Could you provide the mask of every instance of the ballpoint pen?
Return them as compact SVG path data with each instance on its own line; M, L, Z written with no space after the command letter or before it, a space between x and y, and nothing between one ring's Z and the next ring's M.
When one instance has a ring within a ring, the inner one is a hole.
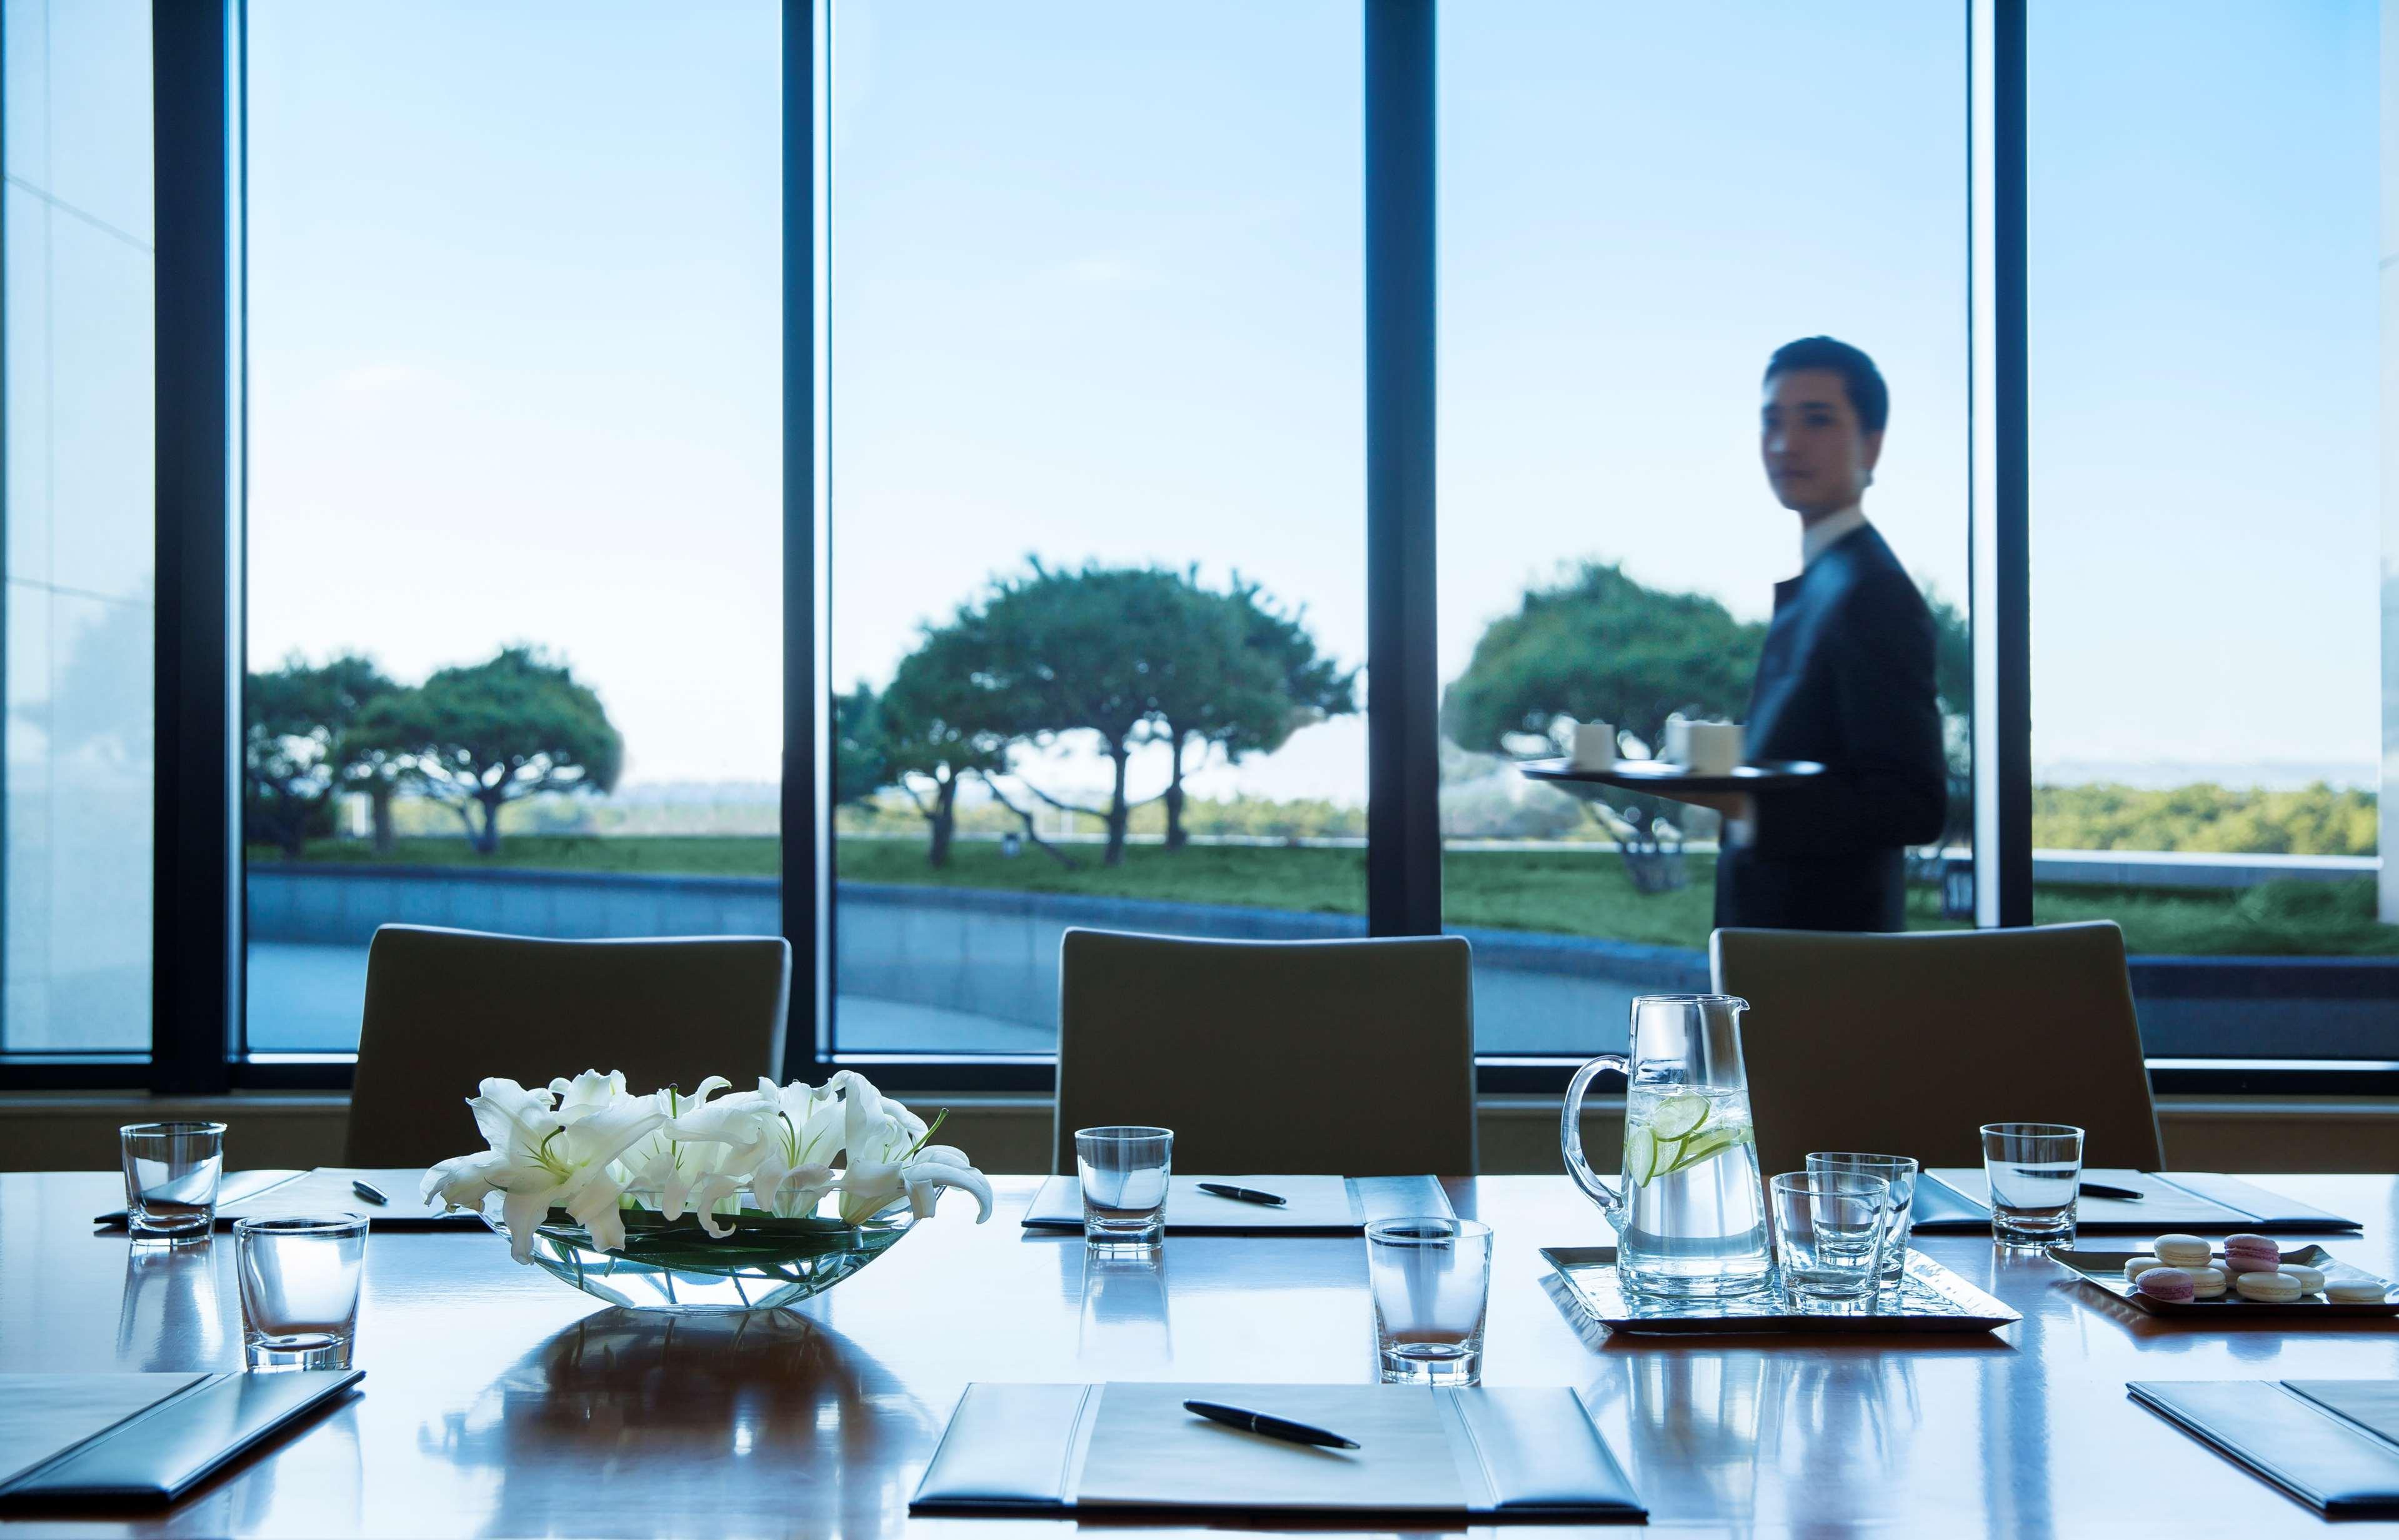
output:
M1203 1418L1272 1439L1304 1445L1354 1450L1362 1447L1358 1442L1328 1430L1264 1413L1213 1402L1194 1399L1184 1402L1186 1410Z
M1232 1200L1267 1206L1281 1207L1286 1205L1287 1200L1278 1195L1229 1184L1204 1182L1196 1184L1200 1191Z
M2139 1201L2146 1196L2137 1191L2111 1185L2086 1182L2080 1184L2080 1196Z
M380 1190L362 1180L353 1179L350 1183L352 1191L359 1196L368 1202L379 1206L387 1205L388 1199Z

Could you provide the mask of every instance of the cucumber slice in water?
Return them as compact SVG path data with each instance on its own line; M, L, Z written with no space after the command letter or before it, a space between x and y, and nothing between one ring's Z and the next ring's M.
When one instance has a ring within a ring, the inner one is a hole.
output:
M1625 1148L1624 1169L1627 1180L1636 1186L1645 1184L1656 1174L1654 1170L1658 1153L1658 1141L1648 1128L1636 1126L1628 1130Z
M1670 1097L1659 1103L1651 1115L1650 1126L1657 1138L1663 1140L1678 1140L1697 1129L1707 1118L1711 1107L1704 1097L1686 1092Z

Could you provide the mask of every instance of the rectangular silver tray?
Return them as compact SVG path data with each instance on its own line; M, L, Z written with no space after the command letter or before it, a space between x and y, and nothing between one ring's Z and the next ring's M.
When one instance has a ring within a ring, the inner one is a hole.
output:
M1672 1301L1631 1295L1622 1286L1616 1268L1616 1248L1544 1248L1541 1252L1584 1311L1613 1331L1633 1333L1687 1334L1986 1332L2019 1321L2021 1314L1919 1251L1910 1251L1900 1292L1865 1301L1795 1303L1774 1273L1762 1291L1727 1299Z
M2058 1247L2049 1250L2048 1256L2084 1281L2156 1316L2179 1318L2213 1318L2223 1322L2270 1317L2346 1318L2399 1316L2399 1303L2387 1298L2381 1303L2334 1302L2320 1296L2303 1296L2300 1300L2284 1303L2249 1300L2230 1290L2221 1298L2178 1303L2158 1301L2141 1293L2123 1276L2123 1265L2144 1250L2124 1249L2106 1250ZM2328 1281L2345 1278L2372 1278L2376 1276L2338 1261L2320 1245L2311 1244L2283 1251L2284 1260L2324 1272Z

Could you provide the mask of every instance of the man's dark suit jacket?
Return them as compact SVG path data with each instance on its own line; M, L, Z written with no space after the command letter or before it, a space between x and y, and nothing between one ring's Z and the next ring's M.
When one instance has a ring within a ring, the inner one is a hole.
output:
M1715 922L1719 925L1856 931L1904 929L1904 847L1938 839L1945 823L1947 775L1934 680L1934 628L1929 610L1914 582L1870 524L1837 540L1797 577L1777 585L1774 613L1758 666L1745 724L1744 754L1750 761L1814 760L1828 766L1820 784L1759 795L1755 841L1719 858Z

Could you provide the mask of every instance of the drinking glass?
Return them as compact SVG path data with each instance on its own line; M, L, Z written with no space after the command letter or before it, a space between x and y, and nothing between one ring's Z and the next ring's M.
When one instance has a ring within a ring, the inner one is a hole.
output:
M2039 1123L1993 1123L1981 1128L1995 1239L2002 1247L2040 1249L2072 1242L2077 1232L2076 1202L2082 1162L2084 1129L2073 1126Z
M1890 1185L1890 1200L1880 1280L1882 1288L1897 1289L1904 1278L1911 1232L1913 1191L1919 1174L1919 1163L1911 1157L1860 1152L1810 1152L1805 1158L1809 1175L1829 1171L1848 1171L1880 1177Z
M135 1244L195 1244L208 1241L213 1225L222 1169L224 1124L209 1122L172 1122L125 1126L120 1128L121 1159L126 1188L129 1230Z
M1143 1126L1115 1126L1080 1129L1075 1136L1087 1245L1116 1248L1152 1248L1160 1243L1171 1169L1172 1133L1169 1128Z
M1784 1286L1796 1300L1858 1300L1870 1296L1878 1286L1891 1202L1889 1182L1882 1177L1853 1171L1786 1172L1773 1178L1769 1192Z
M369 1221L354 1212L321 1216L265 1217L239 1220L234 1225L237 1270L243 1321L246 1360L251 1371L350 1368Z
M1440 1215L1377 1220L1366 1225L1380 1377L1386 1383L1467 1386L1479 1385L1490 1274L1491 1232L1485 1224Z

